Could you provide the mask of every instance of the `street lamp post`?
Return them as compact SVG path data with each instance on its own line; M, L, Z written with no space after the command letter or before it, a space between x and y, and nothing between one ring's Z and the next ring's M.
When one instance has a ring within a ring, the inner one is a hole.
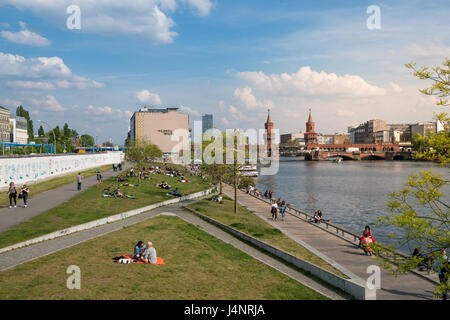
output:
M56 138L55 134L53 130L51 130L51 127L47 122L40 120L37 121L45 124L46 124L52 132L54 137L54 154L56 154Z

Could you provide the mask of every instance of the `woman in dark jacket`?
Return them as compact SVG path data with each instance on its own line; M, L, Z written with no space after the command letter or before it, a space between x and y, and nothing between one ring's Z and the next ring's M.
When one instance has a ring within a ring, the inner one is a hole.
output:
M138 259L139 260L142 256L142 255L146 248L145 244L141 241L139 241L136 245L134 250L133 257L134 259Z

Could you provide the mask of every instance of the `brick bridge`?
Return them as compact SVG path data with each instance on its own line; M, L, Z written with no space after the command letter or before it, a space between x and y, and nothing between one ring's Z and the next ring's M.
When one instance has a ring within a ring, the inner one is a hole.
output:
M411 152L399 151L386 151L382 152L372 151L356 151L352 152L342 151L336 151L314 150L308 150L303 153L305 160L324 160L336 158L340 157L344 160L407 160L411 158Z

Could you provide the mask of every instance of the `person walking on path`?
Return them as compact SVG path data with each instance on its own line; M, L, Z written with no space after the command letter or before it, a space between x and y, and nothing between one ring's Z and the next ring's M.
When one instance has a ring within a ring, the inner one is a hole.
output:
M78 173L77 178L77 190L79 191L81 190L82 180L83 178L81 174L82 173Z
M286 204L284 200L281 202L280 209L279 208L281 216L282 217L282 221L284 221L285 218Z
M24 203L24 208L27 208L27 203L29 192L29 188L24 184L22 187L21 191L21 195Z
M10 182L9 187L7 194L9 195L9 201L10 203L9 208L12 208L12 200L14 200L14 208L16 208L17 196L17 191L14 182Z
M102 182L102 176L100 171L97 171L96 175L97 185L98 187Z
M272 219L272 220L276 221L277 219L277 215L278 207L275 201L272 205L271 209Z

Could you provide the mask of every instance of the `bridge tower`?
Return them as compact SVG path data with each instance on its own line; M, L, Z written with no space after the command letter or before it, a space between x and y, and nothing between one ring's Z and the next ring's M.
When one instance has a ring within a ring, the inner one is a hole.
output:
M317 139L317 134L315 131L315 124L312 120L311 111L311 109L309 109L309 116L308 121L306 124L306 131L304 134L305 142L307 149L309 149L308 144L317 144L318 140Z
M267 153L268 158L269 157L271 157L272 153L272 143L273 125L274 125L270 117L270 109L268 109L268 115L267 120L265 124L266 134Z

